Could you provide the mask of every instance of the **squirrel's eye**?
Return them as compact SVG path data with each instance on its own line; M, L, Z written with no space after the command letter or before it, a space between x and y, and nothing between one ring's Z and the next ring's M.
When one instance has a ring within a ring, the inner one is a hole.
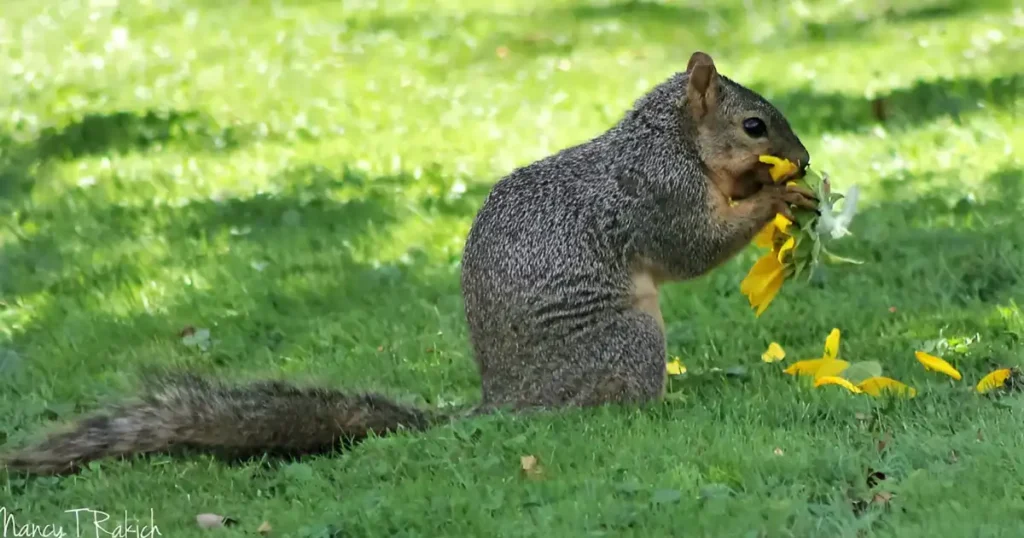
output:
M754 138L759 138L765 136L767 131L767 127L761 119L757 118L748 118L743 121L743 129L748 135Z

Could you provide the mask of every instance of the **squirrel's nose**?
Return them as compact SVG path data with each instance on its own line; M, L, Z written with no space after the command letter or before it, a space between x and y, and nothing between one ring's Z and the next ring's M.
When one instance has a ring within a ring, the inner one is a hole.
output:
M808 168L808 164L802 160L791 160L791 162L794 162L797 166L796 170L793 175L795 179L799 179L804 177Z
M809 166L810 156L804 151L797 160L798 164L798 171L799 177L804 177Z

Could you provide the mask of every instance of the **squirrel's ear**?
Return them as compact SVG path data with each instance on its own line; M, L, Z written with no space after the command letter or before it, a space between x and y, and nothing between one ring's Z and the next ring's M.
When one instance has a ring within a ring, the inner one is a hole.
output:
M698 64L708 64L714 67L714 62L710 55L700 51L695 51L691 56L688 62L686 72L688 73L692 71L694 66Z
M687 66L688 79L687 88L687 100L692 111L698 119L709 113L717 103L717 72L713 60L708 54L697 51L691 57Z

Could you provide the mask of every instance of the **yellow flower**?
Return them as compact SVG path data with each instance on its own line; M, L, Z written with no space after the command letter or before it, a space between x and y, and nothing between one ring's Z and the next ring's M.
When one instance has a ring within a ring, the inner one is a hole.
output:
M840 332L838 328L834 328L826 339L823 356L821 358L799 361L792 364L783 372L792 375L809 375L819 379L823 377L837 376L849 366L848 362L838 358L840 338Z
M814 386L818 387L829 384L832 384L841 386L853 393L862 393L861 389L855 386L849 381L840 377L834 376L822 376L815 380Z
M901 396L905 396L909 398L916 396L917 390L891 378L878 376L880 377L875 377L869 378L861 382L858 386L862 391L872 396L880 396L883 391L889 391Z
M687 369L681 362L679 358L675 358L666 364L666 370L669 375L681 375L686 373Z
M758 157L760 162L773 165L772 166L769 172L773 180L777 182L782 178L789 176L797 170L797 166L793 163L785 159L769 155L762 155Z
M765 362L770 363L779 361L785 358L785 351L777 342L771 342L766 351L762 355L762 360Z
M772 251L761 257L751 268L747 275L740 284L740 292L747 296L750 306L757 309L756 316L760 316L778 293L786 277L786 268L779 260L777 255Z
M978 393L984 393L1004 385L1006 380L1010 378L1012 374L1012 370L1008 368L1004 368L993 371L982 378L977 385L976 389Z
M947 375L957 380L961 380L962 376L956 369L943 359L934 356L922 351L916 351L915 355L918 361L922 363L926 369L936 371Z

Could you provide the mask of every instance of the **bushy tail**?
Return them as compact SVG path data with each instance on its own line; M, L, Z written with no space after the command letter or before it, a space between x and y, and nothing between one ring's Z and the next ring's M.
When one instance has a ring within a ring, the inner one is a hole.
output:
M395 403L377 394L350 394L322 388L303 388L279 382L260 382L237 387L189 374L158 374L145 377L143 395L134 401L117 405L95 414L84 417L37 443L0 457L0 469L5 465L13 471L31 474L62 474L76 471L84 464L97 459L191 448L229 457L246 457L262 455L295 456L329 451L341 443L358 441L371 433L384 434L402 427L416 430L425 429L438 418L425 411Z

